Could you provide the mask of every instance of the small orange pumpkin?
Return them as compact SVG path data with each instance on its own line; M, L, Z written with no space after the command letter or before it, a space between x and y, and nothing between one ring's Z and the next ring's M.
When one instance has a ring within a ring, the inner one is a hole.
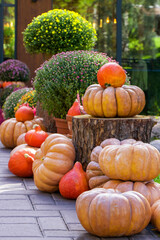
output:
M16 120L22 122L28 121L29 120L33 120L34 118L34 113L32 108L31 107L23 106L21 107L16 111L15 116Z
M73 168L61 178L59 185L59 190L61 194L64 198L72 199L76 199L82 192L89 190L88 183L87 179L86 174L84 171L80 162L76 162Z
M22 149L22 150L17 151L11 156L9 161L8 163L8 167L11 172L15 175L19 177L31 177L33 174L32 170L32 166L34 159L34 154L30 152L30 151L26 149L27 150Z
M109 85L113 87L120 87L125 83L126 79L126 74L124 70L118 63L114 62L104 64L98 71L97 74L97 79L99 84L104 88L107 86L105 85Z
M45 140L48 136L48 134L44 131L43 131L39 125L35 124L33 127L33 129L28 131L25 135L25 142L30 146L36 147L40 147L41 145Z

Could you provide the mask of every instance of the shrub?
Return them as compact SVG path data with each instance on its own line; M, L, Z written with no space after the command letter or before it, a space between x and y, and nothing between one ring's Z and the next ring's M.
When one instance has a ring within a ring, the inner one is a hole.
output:
M14 107L14 112L16 112L20 106L25 105L30 106L28 107L35 108L36 106L36 102L35 93L36 91L34 90L32 90L24 94L18 102L15 108Z
M2 108L3 108L4 115L5 119L11 118L15 117L14 109L18 102L21 97L27 92L32 90L32 88L21 88L23 89L19 89L14 92L11 93L7 98Z
M58 118L65 118L67 112L72 105L75 100L77 95L78 90L81 97L88 86L94 83L97 83L97 72L100 67L104 64L110 61L114 61L103 53L94 52L90 51L70 51L72 52L61 53L53 56L50 60L45 62L39 69L37 69L35 78L33 84L35 88L36 92L37 101L42 102L42 107L48 111L48 113Z
M4 88L0 93L0 106L2 107L6 99L12 92L22 88L24 87L22 87L18 84L13 84L11 85L10 85Z
M40 15L32 20L32 21L27 27L23 33L24 44L28 53L50 53L54 54L67 51L78 50L91 50L93 47L97 38L96 37L96 32L92 25L80 15L72 11L59 9L54 9Z
M27 82L29 80L29 76L30 72L29 69L26 64L18 60L12 59L10 59L5 61L0 64L0 77L1 81L16 81Z

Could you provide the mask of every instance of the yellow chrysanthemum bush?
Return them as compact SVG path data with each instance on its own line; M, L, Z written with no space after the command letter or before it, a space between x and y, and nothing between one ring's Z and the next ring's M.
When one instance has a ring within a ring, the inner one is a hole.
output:
M36 100L35 95L36 91L32 89L32 90L24 94L18 102L15 108L14 107L14 112L16 112L20 107L24 105L28 106L32 108L36 111L35 106L36 108Z
M34 18L30 24L28 24L27 28L24 30L23 35L24 44L27 52L32 53L49 53L56 54L62 52L70 51L75 50L91 50L95 44L96 38L96 32L91 23L86 20L79 14L75 12L67 10L58 9L54 9L40 15Z

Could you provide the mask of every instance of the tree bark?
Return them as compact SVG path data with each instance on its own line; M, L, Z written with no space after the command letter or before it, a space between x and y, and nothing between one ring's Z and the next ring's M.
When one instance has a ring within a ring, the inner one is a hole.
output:
M82 115L73 117L72 124L72 129L73 133L72 140L76 150L76 161L80 161L82 163L84 170L90 161L90 156L92 149L100 144L104 140L108 138L116 138L120 140L124 140L125 139L130 138L148 143L150 142L151 135L151 131L154 124L154 122L151 117L139 115L131 118L96 118L89 115Z
M47 111L43 109L40 103L41 102L37 102L36 109L36 115L43 118L43 123L47 131L48 132L52 133L56 133L57 131L56 125L55 124L55 120L53 115L49 115Z

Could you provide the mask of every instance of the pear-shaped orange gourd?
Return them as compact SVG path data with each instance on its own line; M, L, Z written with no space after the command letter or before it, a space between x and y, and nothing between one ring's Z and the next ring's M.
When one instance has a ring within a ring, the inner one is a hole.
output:
M61 178L59 185L59 190L61 195L65 198L71 199L75 199L83 192L89 190L88 183L85 171L83 170L82 165L80 162L76 162L73 168Z
M79 100L75 100L75 101L72 106L68 111L67 115L68 115L72 116L81 115L80 106L80 105L78 101Z

